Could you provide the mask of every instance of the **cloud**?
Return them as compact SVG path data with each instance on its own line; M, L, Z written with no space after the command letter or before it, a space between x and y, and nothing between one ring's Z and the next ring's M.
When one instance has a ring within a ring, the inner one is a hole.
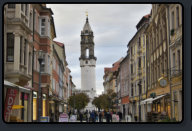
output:
M73 81L78 88L82 87L81 86L81 73L79 60L80 54L80 33L85 23L86 18L85 11L88 10L89 22L94 33L95 51L95 56L97 57L96 74L96 85L97 93L101 94L103 90L103 83L104 67L111 67L113 63L119 60L120 58L125 56L127 51L127 45L130 40L136 32L136 25L144 15L149 14L151 10L151 4L47 4L47 6L53 10L54 14L54 19L57 37L56 40L65 44L66 55L69 68L71 69L71 74L73 78Z

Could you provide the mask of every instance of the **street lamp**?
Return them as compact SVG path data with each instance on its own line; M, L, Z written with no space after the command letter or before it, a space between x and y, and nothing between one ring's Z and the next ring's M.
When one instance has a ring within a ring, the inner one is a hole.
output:
M141 122L141 103L140 105L141 99L141 82L140 80L138 84L139 88L139 122Z
M38 105L38 122L40 122L40 118L42 115L42 99L41 84L41 67L44 59L43 58L43 52L44 51L40 50L36 53L38 53L38 59L40 67L39 68L39 84L38 93L39 91L38 95L39 99L37 100L39 100Z

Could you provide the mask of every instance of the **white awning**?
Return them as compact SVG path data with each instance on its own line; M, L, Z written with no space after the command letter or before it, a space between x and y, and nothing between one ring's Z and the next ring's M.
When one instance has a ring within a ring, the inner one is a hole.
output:
M8 87L20 89L18 90L26 93L30 93L31 90L20 86L10 82L6 80L4 80L4 86L8 86Z
M149 98L145 100L141 101L141 104L147 104L145 103L150 104L153 102L153 101L161 98L167 94L163 94L165 95L161 95L154 98Z

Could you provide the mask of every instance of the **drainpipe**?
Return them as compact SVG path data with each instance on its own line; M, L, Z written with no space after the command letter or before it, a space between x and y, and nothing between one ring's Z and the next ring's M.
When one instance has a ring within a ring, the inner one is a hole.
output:
M32 59L32 85L31 83L33 89L33 82L34 80L33 79L33 75L34 69L33 71L34 65L34 24L35 20L34 15L35 10L34 12L34 6L33 9L33 37L32 35L33 39L33 46ZM32 104L31 109L32 113L31 111L32 118L31 118L33 122L33 90L32 91L32 96L31 100L32 98Z
M147 35L145 35L145 70L146 68L145 73L145 77L146 91L146 98L147 100L148 88L148 83L147 74L149 75L150 78L150 73L148 74L148 70L147 67L148 69L147 61L148 63L147 58L147 42L146 38L147 40ZM145 105L145 120L146 122L147 114L147 102ZM147 24L147 26L148 26L148 25ZM145 27L145 29L146 29L146 28ZM144 84L144 86L145 86L145 85Z
M171 115L170 118L172 119L173 118L172 109L172 94L171 79L171 59L170 48L169 44L170 46L170 22L169 9L169 5L166 5L167 9L167 16L168 20L167 18L168 22L167 24L168 28L167 26L168 31L167 29L168 33L168 57L169 61L168 62L168 66L167 70L169 74L169 79L170 93L170 111Z

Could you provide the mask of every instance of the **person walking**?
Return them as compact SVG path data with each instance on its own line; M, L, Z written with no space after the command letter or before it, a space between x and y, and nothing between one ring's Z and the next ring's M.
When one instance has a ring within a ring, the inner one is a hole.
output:
M91 111L87 112L87 122L90 122L90 112Z
M119 110L118 114L119 116L119 122L121 122L122 118L122 114Z
M83 119L83 114L80 112L79 113L79 117L81 123Z
M99 122L102 122L102 112L99 112Z
M98 112L95 112L95 119L97 123L98 121Z
M106 118L107 122L110 122L110 114L109 110L106 114Z

